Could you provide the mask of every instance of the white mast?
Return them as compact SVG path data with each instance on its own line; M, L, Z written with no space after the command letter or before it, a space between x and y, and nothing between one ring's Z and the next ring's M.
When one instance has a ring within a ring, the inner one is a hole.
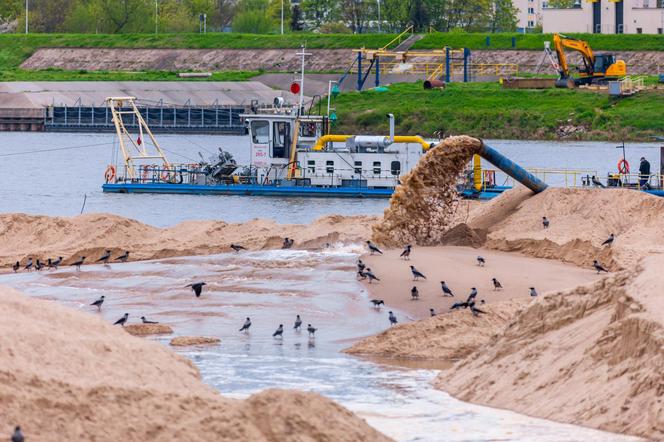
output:
M305 65L305 57L312 54L305 52L305 46L304 43L301 47L301 52L295 54L301 56L301 68L300 91L299 104L298 115L302 113L304 97L304 87Z

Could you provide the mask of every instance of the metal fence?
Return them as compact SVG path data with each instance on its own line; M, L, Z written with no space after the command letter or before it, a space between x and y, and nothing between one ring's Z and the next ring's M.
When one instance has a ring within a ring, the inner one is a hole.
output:
M246 107L219 106L190 106L184 107L162 106L138 106L139 111L150 128L155 132L190 132L235 134L244 133L245 129L239 115L248 111ZM53 106L46 108L44 115L44 125L46 131L63 131L114 130L111 112L107 106ZM136 116L126 117L124 123L128 128L137 127ZM131 111L127 108L122 111Z

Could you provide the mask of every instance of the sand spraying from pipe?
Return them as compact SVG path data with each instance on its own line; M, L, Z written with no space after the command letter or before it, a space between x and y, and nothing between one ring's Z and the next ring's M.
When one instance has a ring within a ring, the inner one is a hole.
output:
M457 222L456 211L458 196L455 186L460 175L473 154L477 153L482 145L480 140L466 136L457 136L447 138L426 153L418 163L401 181L390 200L390 206L384 211L384 219L373 227L373 240L388 247L398 247L411 243L422 245L431 245L440 244L446 231Z

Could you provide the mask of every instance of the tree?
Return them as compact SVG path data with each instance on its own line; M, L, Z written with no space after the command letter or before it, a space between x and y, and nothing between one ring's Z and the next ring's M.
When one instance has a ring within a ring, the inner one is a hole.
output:
M221 30L232 23L233 17L235 12L236 4L236 0L216 0L216 4L215 9L213 13L213 19L215 24L219 26Z
M518 9L513 5L512 0L492 0L492 3L490 11L490 30L492 33L499 32L512 32L516 30L517 24L517 17Z
M410 10L410 6L409 2L401 0L381 0L381 19L383 25L383 29L393 32L401 32L407 27L410 20L409 14ZM387 24L387 28L384 27L385 22Z
M341 18L348 23L353 33L362 33L366 25L368 19L370 7L366 1L360 0L341 0Z
M337 21L341 18L339 12L341 8L340 4L340 0L303 0L302 5L302 11L305 22L310 23L312 28L319 28L324 23L332 23Z
M409 10L409 17L412 24L415 32L420 32L426 29L426 28L429 23L429 17L427 8L425 4L424 0L411 0Z
M292 31L301 31L303 28L302 18L302 14L299 5L295 4L292 9L290 27Z
M51 33L64 31L63 27L65 19L74 5L72 0L32 0L30 10L30 29L35 32Z
M153 4L148 3L143 0L101 0L101 9L107 21L110 33L143 32L150 32L153 28Z
M269 5L268 0L242 0L238 3L233 21L233 32L256 33L258 34L271 32L274 28L274 23L272 18L270 17L268 9Z

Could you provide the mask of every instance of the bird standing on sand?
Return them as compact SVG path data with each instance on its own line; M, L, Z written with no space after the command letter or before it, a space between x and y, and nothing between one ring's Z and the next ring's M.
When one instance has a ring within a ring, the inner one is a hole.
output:
M608 273L608 270L602 266L598 260L594 260L593 262L593 266L597 273L598 274L603 271L604 272Z
M106 250L105 253L95 262L103 262L104 264L108 264L108 262L111 257L111 250Z
M486 314L486 312L475 307L475 302L470 302L469 305L471 312L475 317L479 316L479 314Z
M302 321L299 314L295 316L297 317L296 318L293 329L294 328L297 331L299 331L301 326L302 326Z
M19 269L20 267L20 263L19 261L15 261L17 262L12 266L12 268L15 274Z
M243 325L240 330L238 331L247 333L252 324L250 319L251 318L247 317Z
M310 324L309 323L307 329L309 336L309 337L313 337L317 329L315 328Z
M129 251L124 251L126 252L122 255L114 259L117 261L119 261L123 263L127 262L129 255Z
M382 256L383 252L369 240L367 240L366 243L371 255L373 255L376 253L381 254Z
M274 332L272 336L275 337L283 337L283 324L280 324L277 330Z
M484 258L482 256L478 256L477 258L478 266L482 267L484 266L486 262Z
M359 272L363 271L366 267L366 266L361 259L358 259L357 266L358 272Z
M417 280L420 278L426 279L426 276L419 271L413 266L411 264L410 268L413 276L413 280Z
M362 270L358 270L357 274L357 278L360 280L363 280L367 278L367 277L366 273Z
M453 292L450 290L445 281L440 281L441 285L441 288L443 292L443 296L447 296L454 297Z
M105 297L103 294L99 299L95 300L94 302L89 305L93 306L97 306L99 312L103 303L104 303Z
M30 272L33 266L33 261L31 257L29 257L25 267L23 268L26 270Z
M430 315L431 317L436 316L436 314L433 308L430 308L429 311L430 311Z
M21 430L20 426L16 426L11 438L11 442L24 442L25 440L24 436Z
M36 259L35 269L38 271L40 271L42 270L44 266L42 262L38 259Z
M141 316L140 318L143 324L158 324L158 322L154 321L152 321L148 320L145 316Z
M124 327L124 326L128 319L129 314L127 313L125 313L121 318L116 321L113 325L120 325Z
M385 304L383 300L374 299L370 300L370 301L373 305L376 308L380 308L380 306Z
M501 284L496 278L492 278L492 281L494 286L494 290L501 290L503 288Z
M472 300L473 302L478 293L477 289L474 287L472 287L469 295L466 302L470 303Z
M240 245L236 244L230 244L230 248L236 252L234 253L238 253L241 250L246 250L246 248Z
M400 255L400 258L402 258L405 260L409 260L412 248L413 247L409 244L405 246L405 248Z
M63 259L64 258L60 256L55 260L50 262L49 269L52 268L56 270L57 270L59 265L62 263Z
M203 286L208 285L204 282L198 282L196 283L189 284L184 288L190 287L194 293L197 298L200 297L202 292Z
M74 266L78 269L76 270L80 270L81 265L83 264L86 258L85 256L81 256L79 260L71 264L71 266Z
M542 224L544 229L548 229L550 224L550 222L545 215L543 218L542 216Z
M365 277L368 278L369 282L370 285L373 280L377 281L380 281L380 279L375 276L372 272L370 268L367 268L365 272L364 273Z
M287 237L285 237L283 241L282 248L283 249L289 249L291 246L290 239Z
M597 177L593 175L591 178L591 180L594 186L596 187L605 188L605 185L601 183Z
M450 308L450 310L455 310L461 308L467 308L469 305L470 304L466 301L458 301L460 302L455 302Z
M394 315L392 311L389 311L389 316L388 316L390 323L391 326L396 325L398 321L397 320L396 316Z
M530 296L532 297L536 297L539 295L534 287L530 287L529 290Z
M602 243L602 246L607 245L610 247L614 241L615 237L613 233L611 233L607 239Z
M414 287L411 290L411 300L418 300L419 298L419 292L416 286L412 286Z

